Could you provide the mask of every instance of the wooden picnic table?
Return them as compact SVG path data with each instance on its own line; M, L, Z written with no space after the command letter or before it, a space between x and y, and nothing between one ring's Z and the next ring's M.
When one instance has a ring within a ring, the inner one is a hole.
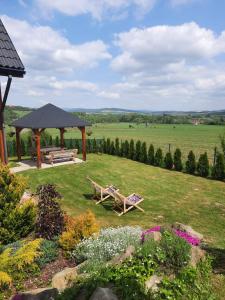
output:
M61 149L61 147L44 147L40 149L41 153L44 154L48 154L50 152L56 151L60 151Z

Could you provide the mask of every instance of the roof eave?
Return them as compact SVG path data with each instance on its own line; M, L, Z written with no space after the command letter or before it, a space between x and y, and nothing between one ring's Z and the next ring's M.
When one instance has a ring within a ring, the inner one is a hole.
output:
M7 76L12 75L10 76L16 77L23 78L26 73L25 70L21 70L17 69L4 67L0 67L0 75L3 76Z

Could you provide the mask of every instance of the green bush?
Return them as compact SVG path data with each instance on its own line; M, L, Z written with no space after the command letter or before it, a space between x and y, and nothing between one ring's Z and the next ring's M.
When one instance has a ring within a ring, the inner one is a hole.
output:
M141 142L139 139L136 143L135 152L135 159L136 161L140 161L141 157Z
M0 243L7 244L15 241L21 238L26 236L33 230L34 226L35 218L36 214L34 205L29 201L23 204L20 204L20 199L26 187L26 183L22 177L12 174L6 166L0 165L0 224Z
M173 167L173 161L172 156L170 152L167 152L165 156L164 161L165 168L171 170Z
M158 148L155 154L154 163L155 167L156 166L162 167L163 163L163 158L162 149L160 148Z
M205 151L205 153L200 155L199 160L197 165L197 169L198 175L200 175L202 177L208 177L209 173L209 163L207 154Z
M125 139L124 146L124 151L123 156L127 158L129 157L129 142L126 140Z
M145 163L147 163L147 149L146 144L144 141L141 146L140 161L140 162Z
M182 157L181 150L178 148L177 148L174 153L174 169L177 171L182 171L183 167L182 161Z
M190 151L188 155L188 158L186 162L186 172L189 174L195 174L196 168L196 161L195 156L193 152L194 151Z
M150 165L154 165L154 155L155 157L154 152L154 146L152 144L149 146L148 155L148 162Z
M42 240L41 244L40 245L40 250L41 254L36 260L37 265L41 268L43 268L46 264L51 262L55 260L58 256L58 243L55 241L46 240Z
M216 161L215 164L212 169L212 177L215 179L220 180L224 180L225 178L225 163L223 154L219 153L218 153L216 157Z
M110 153L111 155L115 155L115 148L114 141L112 141L110 145Z

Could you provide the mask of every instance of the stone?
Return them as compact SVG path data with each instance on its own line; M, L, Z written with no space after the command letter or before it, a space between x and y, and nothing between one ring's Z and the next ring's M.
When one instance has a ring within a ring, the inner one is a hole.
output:
M23 204L27 202L27 201L31 201L34 205L37 205L38 203L38 197L34 195L33 195L29 192L25 191L22 196L20 200L20 204Z
M153 291L157 291L158 289L158 285L162 280L163 277L161 277L156 275L152 275L145 283L145 286L146 290L150 290L151 289Z
M191 249L191 255L189 265L193 267L197 267L196 266L198 263L199 262L203 259L204 259L206 252L202 249L201 248L196 246L192 246Z
M72 283L75 279L77 276L77 271L76 267L72 268L68 268L68 267L63 270L55 274L53 278L52 279L52 287L56 288L61 292L68 287L70 287Z
M177 222L173 224L172 227L173 228L186 232L192 236L197 238L202 241L203 239L203 235L194 230L191 226L185 225L181 223L180 223Z
M132 258L133 255L135 251L135 247L131 245L129 246L128 246L125 252L114 257L108 264L111 265L119 265L123 263L126 259L131 258Z
M160 232L156 231L154 232L150 232L147 236L148 240L150 238L154 239L154 241L160 241L162 237L162 234Z
M90 300L118 300L118 297L113 293L111 289L107 288L104 288L98 287L94 292L91 297Z
M55 288L39 288L29 291L23 292L13 296L11 299L12 300L55 300L58 294L58 290Z

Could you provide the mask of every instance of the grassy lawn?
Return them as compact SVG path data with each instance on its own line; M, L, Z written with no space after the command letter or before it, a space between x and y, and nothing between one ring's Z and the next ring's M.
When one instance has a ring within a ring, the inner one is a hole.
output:
M209 243L213 243L214 246L225 248L225 183L205 179L176 172L149 166L122 158L104 155L93 155L88 155L88 162L81 164L64 166L42 170L32 170L22 173L27 177L31 189L34 190L38 184L49 183L55 183L58 187L63 196L62 205L65 210L72 215L80 214L89 208L95 213L102 225L140 225L146 228L158 224L170 224L176 221L191 225L195 229L203 234ZM88 175L101 184L106 185L112 183L120 188L121 192L126 195L133 192L139 193L144 196L145 200L141 205L145 210L145 213L134 210L119 218L112 210L112 205L111 201L106 201L104 205L96 205L92 199L92 189L89 183L86 179Z

